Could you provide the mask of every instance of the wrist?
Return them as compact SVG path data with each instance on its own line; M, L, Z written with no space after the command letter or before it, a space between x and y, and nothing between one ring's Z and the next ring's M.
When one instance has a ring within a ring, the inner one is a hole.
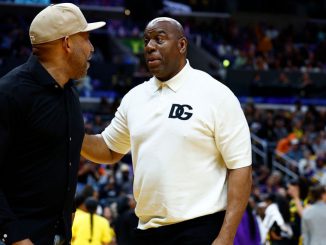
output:
M217 238L214 240L213 245L233 245L233 241L234 239L229 236L224 236L220 234L219 234Z
M219 240L223 241L223 244L233 244L233 242L235 235L233 235L228 232L220 232L217 238Z

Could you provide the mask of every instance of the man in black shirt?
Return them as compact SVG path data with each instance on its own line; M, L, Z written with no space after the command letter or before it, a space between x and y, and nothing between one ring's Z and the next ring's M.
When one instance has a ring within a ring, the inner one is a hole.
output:
M77 174L80 152L84 134L84 125L78 95L71 79L78 79L86 75L90 59L94 49L89 39L89 31L102 27L106 22L88 23L78 7L69 3L48 6L36 16L31 24L29 33L33 49L33 53L26 63L16 68L0 79L0 238L5 244L26 245L34 244L39 245L53 245L55 235L61 235L65 240L64 244L70 244L72 216L74 209L73 201L76 186Z

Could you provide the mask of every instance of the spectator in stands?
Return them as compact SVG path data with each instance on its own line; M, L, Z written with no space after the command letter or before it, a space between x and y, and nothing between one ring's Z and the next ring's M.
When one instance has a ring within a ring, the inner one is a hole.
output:
M296 138L300 140L302 137L304 133L303 125L304 121L302 120L293 120L292 123L293 124L292 127L292 132L295 134Z
M326 153L323 154L325 155L321 155L317 156L316 161L316 163L312 178L313 180L318 181L322 179L326 174L326 156L325 158Z
M91 77L87 75L87 76L83 77L85 78L80 79L76 85L78 91L80 96L91 97L91 92L93 91L93 87L91 83Z
M283 118L281 117L277 117L273 120L275 120L273 131L274 129L275 142L276 140L276 142L285 137L288 135L288 131L286 127L285 128L285 123Z
M290 148L286 155L291 159L297 162L304 158L303 152L300 141L296 138L290 141Z
M285 137L279 140L276 147L276 152L281 155L287 154L290 151L291 143L292 140L297 140L295 135L293 132Z
M263 93L264 86L264 82L261 77L261 74L258 72L257 71L254 75L252 80L250 86L251 95L256 96L262 93Z
M302 104L303 103L299 100L296 100L294 104L294 111L292 116L293 122L300 121L304 120L305 114Z
M56 233L66 240L64 244L70 244L74 194L76 187L78 166L81 147L84 135L84 125L78 96L71 79L78 79L84 77L87 72L92 53L94 49L89 39L89 31L99 28L106 22L88 23L78 7L69 3L48 6L36 16L30 26L30 39L33 49L33 54L26 63L10 72L0 80L0 219L0 238L7 244L23 245L40 244L53 244Z
M249 245L247 244L254 245L261 245L261 241L259 229L256 217L250 205L248 204L245 212L238 227L234 242L234 245Z
M280 72L277 79L274 82L274 88L276 88L275 92L278 94L276 95L282 97L293 96L296 91L294 91L293 86L291 83L291 81L288 76L287 73L283 72Z
M284 72L280 72L279 75L277 82L280 83L278 84L285 88L291 88L291 82L288 77L286 73Z
M106 203L107 201L109 205L110 204L116 200L116 199L119 195L120 190L118 188L116 184L115 178L112 176L110 176L104 184L100 186L99 193L101 199L106 199Z
M299 93L301 97L306 98L307 98L311 97L314 92L315 86L313 81L310 77L309 73L305 72L302 75L301 82L298 88L299 89Z
M291 242L287 243L290 245L298 245L301 234L301 219L303 211L305 207L308 203L309 202L308 197L308 191L310 186L310 182L306 179L302 177L299 178L291 181L288 185L287 192L291 199L290 202L290 221L293 232L293 237L291 238Z
M82 157L80 159L78 171L77 192L77 193L81 191L87 184L92 184L92 182L98 181L100 177L98 172L97 169L98 166Z
M101 115L109 115L113 114L113 112L115 108L112 108L112 106L106 97L101 97L100 102L98 106L97 113Z
M197 244L231 245L243 213L246 207L251 188L251 150L249 129L240 105L233 93L227 88L204 72L193 69L186 58L187 42L182 26L174 19L162 17L150 21L144 32L145 59L149 69L155 77L131 90L123 99L114 119L101 135L85 135L82 154L95 162L113 163L118 161L131 149L135 171L134 180L134 192L137 203L136 213L139 218L136 243L143 244L181 244L186 242Z
M288 201L283 197L274 193L270 193L267 197L265 201L266 208L263 223L264 232L263 241L268 241L272 245L288 245L289 241L293 234L293 232L289 222L289 210Z
M315 154L318 155L322 155L326 153L326 131L320 131L317 135L312 145L312 148Z
M120 245L129 245L133 244L135 237L135 231L137 227L138 223L138 219L135 213L135 206L136 204L134 198L130 196L126 195L121 197L118 201L118 216L115 221L114 224L114 229L116 234L117 242Z
M313 200L313 204L307 208L303 211L302 220L302 229L303 245L321 245L325 244L325 238L326 216L326 187L321 185L316 186L310 189L310 194Z
M129 165L125 163L120 163L119 174L120 175L116 176L117 181L117 185L119 186L122 194L132 194L132 183L133 181L132 176Z
M267 189L262 188L262 192L266 193L278 193L278 192L282 187L282 175L280 171L274 170L269 176L266 181L266 185L264 187Z
M72 228L72 245L82 245L86 244L97 245L99 244L104 245L109 245L114 238L114 233L110 226L109 222L105 218L100 216L96 214L96 210L98 205L98 201L92 197L88 197L85 201L84 206L85 204L86 211L78 210L75 216Z
M101 115L95 115L94 120L93 126L93 130L94 134L97 134L103 131L105 127L105 125L102 119Z
M79 196L83 197L83 201L84 201L88 198L91 197L95 198L97 201L99 198L99 194L97 190L91 185L86 185L81 191L80 193L77 193L77 196ZM100 215L104 214L103 213L103 209L101 205L99 204L97 207L96 213ZM78 207L77 204L76 206ZM85 210L84 208L83 210Z
M271 142L272 142L276 141L276 137L274 128L274 118L273 111L268 110L266 114L266 118L263 120L261 128L257 132L257 136L258 136Z
M252 101L250 101L244 106L244 110L243 108L248 124L249 124L250 127L251 125L251 124L257 121L257 117L256 115L258 110L255 105Z
M299 173L300 175L305 177L310 178L314 175L316 167L316 163L314 158L310 151L309 150L305 150L303 154L304 154L304 158L301 159L298 164L299 169Z

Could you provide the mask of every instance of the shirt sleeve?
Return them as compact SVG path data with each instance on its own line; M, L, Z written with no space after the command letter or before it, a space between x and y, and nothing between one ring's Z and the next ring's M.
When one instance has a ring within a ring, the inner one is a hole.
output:
M126 99L124 98L121 103L115 114L115 116L112 120L111 122L102 133L102 136L108 147L112 150L119 153L124 154L128 153L130 149L130 135L127 123L127 113Z
M235 169L240 168L251 165L252 162L250 133L248 125L239 101L231 91L227 89L223 103L219 106L215 116L215 138L217 147L221 153L227 168L231 169Z
M3 190L6 183L0 180L0 240L4 240L6 244L10 244L16 241L22 240L27 238L27 234L16 216L12 211L6 197L6 195ZM7 155L9 150L11 146L12 135L14 128L14 113L12 100L7 94L0 93L0 172L5 173L5 164L8 163L7 159Z

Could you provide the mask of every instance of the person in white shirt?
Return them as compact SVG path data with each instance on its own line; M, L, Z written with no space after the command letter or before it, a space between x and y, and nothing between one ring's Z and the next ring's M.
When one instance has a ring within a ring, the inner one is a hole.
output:
M131 150L134 172L134 195L137 203L135 212L139 219L135 244L201 244L228 245L233 243L237 228L247 204L251 188L252 179L251 170L251 146L248 126L239 102L235 96L227 87L204 72L192 68L186 58L188 43L181 24L172 18L160 17L149 22L144 33L144 49L146 64L154 77L134 88L125 95L110 125L100 135L85 135L82 150L82 156L99 163L115 163Z

